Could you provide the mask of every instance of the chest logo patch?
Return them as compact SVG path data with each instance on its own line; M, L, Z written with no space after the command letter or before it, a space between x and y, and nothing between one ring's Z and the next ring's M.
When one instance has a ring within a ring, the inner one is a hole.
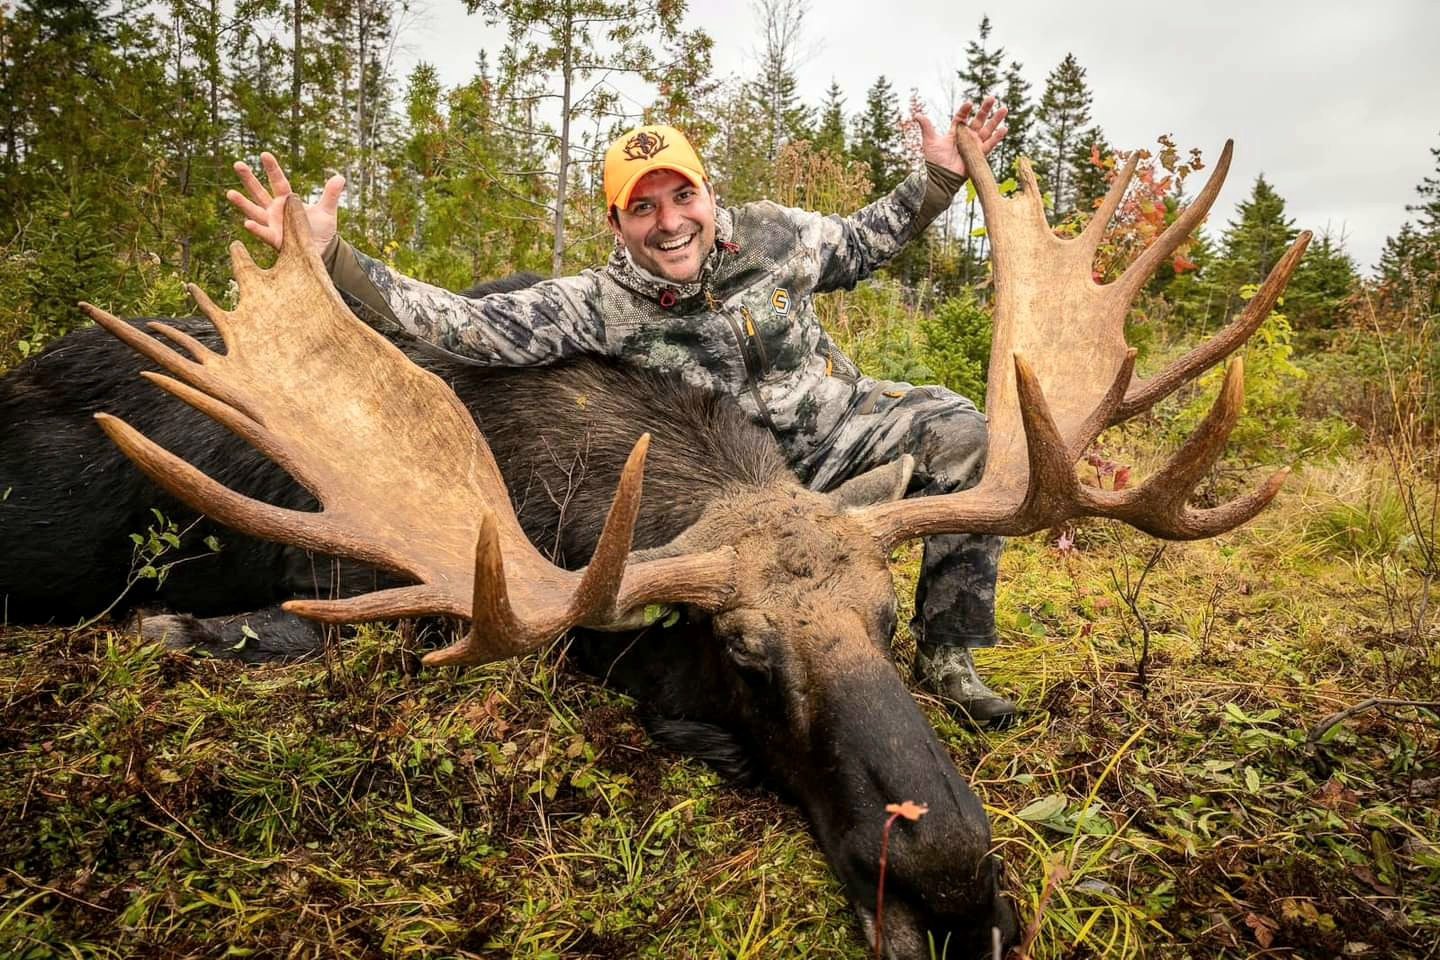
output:
M771 304L774 311L781 316L788 315L790 308L790 295L787 288L778 288L773 291L771 299Z

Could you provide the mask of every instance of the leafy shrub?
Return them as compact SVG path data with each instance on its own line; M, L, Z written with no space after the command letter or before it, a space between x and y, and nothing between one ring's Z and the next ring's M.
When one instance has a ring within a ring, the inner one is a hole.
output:
M1273 310L1244 348L1245 406L1228 444L1230 456L1251 464L1291 463L1303 459L1332 457L1359 438L1351 425L1335 418L1308 420L1302 414L1303 387L1308 374L1293 360L1292 330L1286 315ZM1224 378L1224 365L1218 365L1197 381L1197 386L1171 424L1172 439L1178 442L1191 435L1209 410ZM1242 289L1244 299L1252 298L1259 288L1252 286Z
M968 289L942 303L933 315L920 317L919 326L925 338L924 356L927 364L941 384L972 400L982 409L984 405L993 325L989 306L980 303L973 290Z

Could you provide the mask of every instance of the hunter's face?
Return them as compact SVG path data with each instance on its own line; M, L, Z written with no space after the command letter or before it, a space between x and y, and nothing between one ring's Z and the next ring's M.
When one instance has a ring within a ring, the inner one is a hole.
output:
M627 206L611 219L611 228L624 244L635 264L648 272L677 284L695 281L715 241L715 202L709 188L698 188L682 175L671 170L657 170L643 176L632 190Z

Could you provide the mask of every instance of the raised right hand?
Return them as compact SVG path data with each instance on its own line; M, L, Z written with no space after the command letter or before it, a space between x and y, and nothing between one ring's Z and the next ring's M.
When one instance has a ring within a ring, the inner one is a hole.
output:
M283 237L283 209L285 200L292 192L288 179L274 156L267 151L261 154L261 161L269 186L268 190L261 184L248 164L237 160L234 169L247 193L232 189L227 191L227 199L245 215L244 228L278 251ZM344 176L336 175L327 180L319 200L304 207L311 234L311 244L318 256L337 232L339 200L345 186Z

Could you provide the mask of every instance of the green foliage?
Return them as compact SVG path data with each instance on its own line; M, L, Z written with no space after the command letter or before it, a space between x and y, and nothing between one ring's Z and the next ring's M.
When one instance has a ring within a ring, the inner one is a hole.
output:
M1258 175L1250 196L1238 205L1236 218L1230 221L1222 237L1222 253L1216 266L1216 279L1226 294L1224 302L1217 305L1216 319L1227 317L1245 297L1240 293L1245 286L1261 284L1297 235L1293 220L1285 216L1285 201L1265 179L1263 175Z
M785 144L798 140L810 139L811 111L799 98L797 73L806 9L805 0L759 0L755 7L764 41L757 73L746 85L747 101L755 116L760 130L761 148L764 159L773 162Z
M1003 176L1016 173L1016 162L1019 157L1032 155L1033 118L1035 106L1029 99L1030 84L1022 74L1023 66L1019 61L1012 61L1005 70L1001 99L1008 111L1005 123L1008 129L1007 135L992 154L994 169Z
M985 403L993 324L989 307L980 302L972 290L967 290L939 304L933 314L920 317L919 326L925 338L925 360L939 383L970 399L983 411Z
M1324 232L1313 240L1286 289L1287 313L1292 317L1296 333L1308 338L1321 339L1342 325L1357 293L1360 282L1354 261L1344 250L1343 240L1332 237L1329 232Z
M1391 483L1374 476L1360 490L1317 509L1303 531L1305 539L1319 548L1334 555L1365 560L1375 560L1413 550L1415 545L1411 536L1404 499Z
M1350 425L1330 417L1317 423L1302 416L1306 371L1294 361L1293 332L1286 315L1273 310L1243 350L1245 395L1244 411L1230 437L1227 456L1246 464L1287 464L1335 455L1356 438ZM1218 365L1198 380L1192 394L1170 425L1171 438L1178 443L1193 433L1210 408L1223 380L1225 365ZM1240 294L1247 301L1259 288L1246 286Z
M983 15L977 30L978 38L966 43L966 65L958 71L958 78L964 86L964 97L978 105L986 96L999 96L1001 80L1000 68L1004 61L1005 48L997 46L991 48L989 41L992 28L988 15Z

